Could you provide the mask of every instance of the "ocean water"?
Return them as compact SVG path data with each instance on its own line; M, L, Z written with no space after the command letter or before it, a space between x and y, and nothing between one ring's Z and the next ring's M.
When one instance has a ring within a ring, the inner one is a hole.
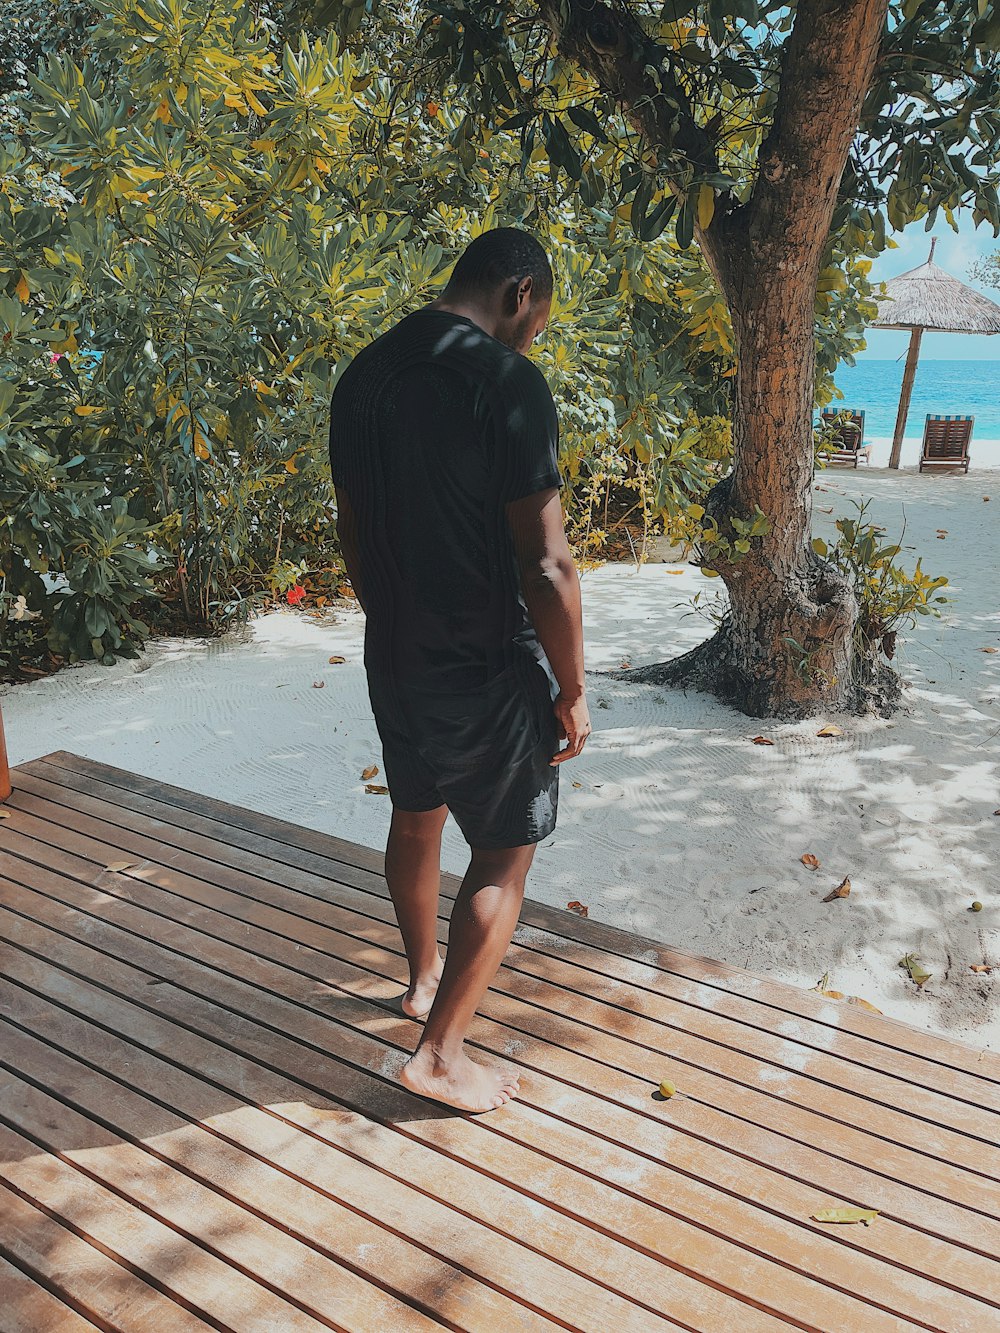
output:
M925 414L965 414L975 416L973 439L1000 439L1000 361L962 361L926 360L918 363L907 423L906 437L922 438ZM866 436L891 438L894 429L905 361L861 359L855 367L840 365L835 377L836 385L845 395L843 401L836 400L831 405L866 410Z

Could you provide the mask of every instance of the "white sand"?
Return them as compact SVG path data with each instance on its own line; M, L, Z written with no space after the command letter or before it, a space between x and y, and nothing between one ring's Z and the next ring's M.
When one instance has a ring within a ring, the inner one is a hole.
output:
M835 515L851 511L850 497L871 495L873 519L896 533L905 507L909 553L954 584L944 620L922 622L901 653L909 711L889 721L839 716L843 739L819 740L817 724L760 724L706 698L591 677L592 736L582 758L563 768L559 828L536 855L527 892L555 906L582 899L593 917L808 988L829 971L834 989L863 997L894 1017L982 1045L1000 1047L1000 974L973 975L970 963L1000 963L1000 892L996 869L1000 800L1000 657L979 650L1000 645L1000 475L933 475L828 469L818 480L816 532L830 536ZM12 764L63 748L381 849L391 816L388 797L364 794L361 770L381 758L360 658L363 618L353 609L319 621L289 609L263 617L242 641L158 640L137 660L106 668L87 663L30 684L1 688ZM627 653L635 666L663 659L698 642L708 627L685 604L695 590L719 588L691 567L610 565L583 576L589 669L615 667ZM467 859L462 837L449 819L442 852L445 869L462 873ZM921 992L896 964L913 950L934 975ZM820 899L847 874L854 884L850 898L823 905ZM807 851L821 858L821 870L809 873L798 860ZM772 748L750 744L760 731L776 741ZM344 654L347 665L328 665L330 654Z

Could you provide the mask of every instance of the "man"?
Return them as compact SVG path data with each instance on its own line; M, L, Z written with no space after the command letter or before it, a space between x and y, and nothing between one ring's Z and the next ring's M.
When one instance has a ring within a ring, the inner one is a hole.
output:
M553 277L543 247L528 232L503 227L480 235L462 254L441 297L403 319L359 354L341 376L332 399L330 449L341 546L354 590L366 614L365 663L393 811L384 865L411 972L402 1011L427 1020L419 1044L399 1076L410 1090L470 1112L499 1108L519 1091L516 1069L474 1063L463 1050L467 1028L511 941L536 844L556 826L559 764L579 754L591 729L585 697L580 586L564 533L556 462L559 425L545 378L525 356L548 320ZM436 939L442 827L450 810L469 844L472 858L454 905L444 964Z

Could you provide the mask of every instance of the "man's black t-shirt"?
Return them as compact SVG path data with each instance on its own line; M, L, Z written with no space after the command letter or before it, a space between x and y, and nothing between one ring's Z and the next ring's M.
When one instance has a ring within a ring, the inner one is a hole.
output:
M518 567L504 507L508 502L561 484L557 464L558 422L551 394L539 369L465 317L426 307L407 316L357 355L338 381L331 404L330 455L333 481L346 492L357 517L359 550L367 608L365 659L367 670L435 692L475 690L506 671L523 676L526 662L534 658L555 682L521 596Z

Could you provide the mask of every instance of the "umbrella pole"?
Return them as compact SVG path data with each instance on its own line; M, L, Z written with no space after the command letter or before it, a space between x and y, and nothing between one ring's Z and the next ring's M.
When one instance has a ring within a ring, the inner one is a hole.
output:
M902 445L917 365L923 329L914 327L911 332L911 336L904 373L891 453L888 467L895 469L899 468Z

